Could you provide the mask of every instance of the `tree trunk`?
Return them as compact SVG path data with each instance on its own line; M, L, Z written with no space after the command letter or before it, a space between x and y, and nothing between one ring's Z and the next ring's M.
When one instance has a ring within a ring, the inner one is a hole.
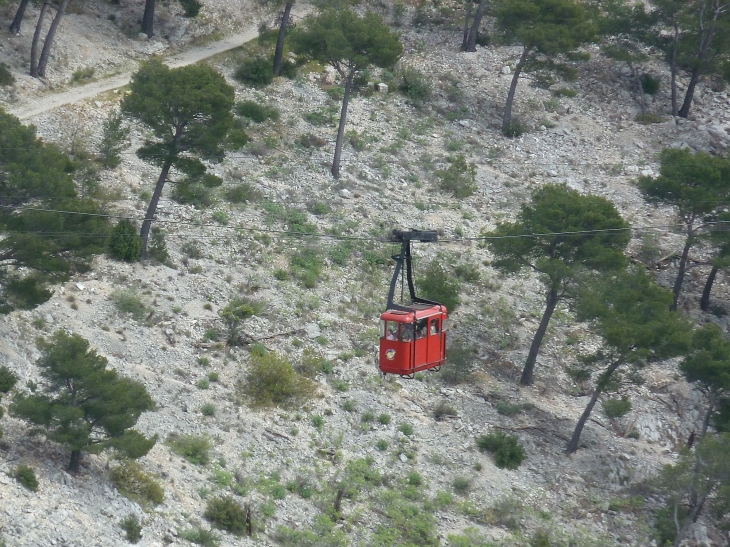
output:
M281 69L286 30L289 20L290 13L295 0L287 0L283 14L276 45L273 71L275 76L279 76Z
M163 165L161 173L159 177L142 225L140 235L142 241L141 260L148 260L147 248L150 229L166 180L173 161L168 159Z
M511 123L511 111L519 76L531 50L531 46L524 47L524 49L513 76L505 107L502 128L502 130L505 135L508 133Z
M640 99L640 106L642 114L646 114L647 110L645 96L642 83L638 71L632 62L627 63L638 87L638 91Z
M524 385L531 385L533 382L533 374L537 356L543 339L550 320L559 299L556 289L551 289L548 293L546 307L538 328L534 336L528 356L521 376L520 383Z
M670 309L672 311L677 311L678 300L686 270L686 265L689 251L694 241L694 233L691 222L688 227L688 232L684 248L680 260L679 270L673 288L674 299Z
M153 35L154 22L155 2L156 0L146 0L141 29L150 39Z
M700 440L704 437L706 433L709 426L710 419L715 409L716 400L716 396L714 392L710 392L709 396L708 407L703 418L702 427L699 439Z
M701 298L700 303L700 307L702 311L707 311L709 304L711 291L713 286L716 275L719 270L718 266L713 265L710 273L708 276Z
M473 22L469 33L468 40L466 47L466 51L471 52L476 52L476 41L478 37L478 32L484 13L486 9L486 0L480 0L477 10L475 14Z
M345 87L337 137L335 150L331 172L335 179L339 179L339 174L340 160L344 136L344 131L346 122L348 103L354 77L354 70L350 70L345 80Z
M68 469L71 472L78 472L81 458L81 450L73 450L71 453L71 457Z
M705 502L707 496L703 496L703 498L692 505L690 510L681 528L677 532L673 545L673 547L679 547L683 540L692 523L696 522L699 517Z
M46 77L46 68L50 56L50 52L54 38L61 20L64 14L69 1L70 0L63 0L52 22L44 42L43 48L41 52L38 67L38 75L42 77Z
M44 3L41 9L32 42L31 50L30 69L30 74L33 78L38 76L38 44L42 28L43 21L45 17L45 14L49 6L49 3Z
M691 107L692 98L701 73L701 68L695 68L692 72L690 80L685 96L684 101L682 106L678 112L678 116L683 118L687 118Z
M678 70L676 58L677 56L677 52L679 36L679 29L678 22L675 21L674 26L674 33L672 51L670 55L671 90L671 100L672 116L676 117L678 112L677 105L677 87L676 78Z
M10 33L14 35L19 34L21 26L25 11L30 0L21 0L13 20L9 28Z
M472 6L472 0L466 0L465 5L465 16L463 28L463 35L461 47L461 51L466 51L468 39L469 31L469 22L471 18Z
M593 409L599 397L609 380L614 371L620 366L621 361L616 361L609 366L599 379L589 402L578 422L571 438L567 446L566 451L569 455L577 450L579 441L583 428Z

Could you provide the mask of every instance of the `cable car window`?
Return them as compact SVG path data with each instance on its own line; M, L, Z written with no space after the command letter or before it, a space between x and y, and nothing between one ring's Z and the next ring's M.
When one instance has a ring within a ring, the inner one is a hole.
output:
M430 325L430 333L431 335L435 335L439 334L439 323L438 319L432 319Z
M381 319L379 323L379 335L380 339L385 337L385 333L386 321L382 319Z
M427 323L427 319L422 319L417 322L416 329L416 339L425 338L426 336Z
M392 321L388 321L386 331L386 339L391 340L398 340L398 333L399 323Z
M413 325L409 323L408 324L404 323L405 324L401 324L400 337L400 342L411 342L413 339Z

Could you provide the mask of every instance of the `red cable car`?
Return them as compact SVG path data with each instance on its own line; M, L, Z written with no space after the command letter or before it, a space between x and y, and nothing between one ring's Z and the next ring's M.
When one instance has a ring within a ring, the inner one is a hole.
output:
M379 367L382 374L390 373L412 378L416 372L430 369L439 370L446 359L446 342L445 321L447 317L446 307L434 301L423 299L416 296L412 278L411 241L436 242L438 237L436 232L416 230L405 231L393 230L393 240L402 242L400 254L392 257L396 262L394 274L391 281L386 311L380 317L380 332ZM394 297L398 276L402 277L403 263L411 300L411 305L395 304Z

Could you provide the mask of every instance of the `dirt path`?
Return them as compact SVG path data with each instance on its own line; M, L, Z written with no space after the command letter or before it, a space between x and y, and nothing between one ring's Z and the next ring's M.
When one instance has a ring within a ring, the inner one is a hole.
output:
M22 120L26 120L62 106L79 102L92 98L104 92L122 87L129 82L134 71L129 71L108 78L73 88L69 90L35 99L29 104L14 107L8 111ZM255 24L234 35L221 40L172 55L163 62L173 68L189 65L240 46L258 36L258 28ZM303 18L312 11L312 6L296 4L292 12L292 18Z

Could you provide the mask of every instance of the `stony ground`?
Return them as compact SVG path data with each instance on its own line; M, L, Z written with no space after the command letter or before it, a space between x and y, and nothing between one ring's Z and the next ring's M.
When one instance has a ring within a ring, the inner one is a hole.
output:
M701 399L676 377L675 363L650 368L641 387L626 387L635 408L625 419L611 422L597 410L583 433L583 447L570 458L562 451L588 397L565 373L579 348L594 342L584 328L559 309L542 350L533 387L519 387L516 381L544 304L538 279L528 275L504 279L488 267L490 255L472 239L501 219L510 219L533 188L551 181L610 198L636 228L631 250L639 260L656 262L661 281L670 282L676 270L670 258L682 239L670 229L672 212L645 206L631 180L658 171L657 153L663 146L683 146L723 153L730 144L730 95L701 86L691 119L640 126L632 120L638 111L627 72L589 48L591 60L579 66L579 81L556 84L576 90L576 98L555 98L551 92L521 81L515 110L531 131L511 141L499 135L499 115L518 50L506 47L480 47L477 53L459 53L459 32L425 28L401 27L406 51L401 63L430 75L436 92L433 100L417 109L396 93L361 93L351 104L347 128L359 134L343 151L343 177L337 183L327 174L336 130L330 125L313 125L306 113L336 111L338 102L330 98L333 74L311 66L296 80L281 79L260 92L240 86L231 77L243 52L221 55L212 62L236 87L237 100L254 99L278 107L281 120L248 128L253 143L212 168L228 188L247 181L262 194L255 202L236 206L220 198L211 208L199 209L164 198L158 216L171 256L170 264L125 264L98 257L92 271L56 289L50 301L32 312L17 312L0 319L0 361L19 373L21 386L38 379L34 339L61 328L81 334L123 374L144 382L159 408L141 418L138 429L166 440L170 434L206 435L214 442L214 464L201 467L186 462L161 441L140 463L165 486L165 503L150 509L120 496L109 479L110 456L86 456L78 476L63 472L68 454L39 437L28 437L26 425L6 416L0 455L0 527L8 546L126 544L118 520L131 513L143 520L143 545L188 545L179 532L202 524L206 499L227 491L220 474L231 473L246 491L239 501L251 503L260 530L254 539L222 535L223 545L271 545L279 525L305 530L331 501L332 485L348 461L370 456L395 490L415 470L423 477L422 496L451 492L454 502L435 511L440 538L474 527L487 539L521 546L541 528L584 545L649 545L645 515L660 502L645 485L663 464L670 463L697 424ZM481 280L463 285L462 306L451 316L450 336L457 344L476 348L474 381L454 386L444 383L437 372L412 380L379 377L375 360L378 315L385 303L390 268L374 259L393 253L381 239L393 227L439 229L439 244L417 246L418 267L437 259L449 267L471 263L479 268ZM221 2L207 4L201 20L184 21L171 5L162 9L161 37L144 41L129 30L139 4L86 6L65 20L50 86L67 85L76 68L92 66L98 76L126 68L128 63L214 33L231 33L259 10ZM318 395L299 410L254 410L243 404L237 386L247 367L248 347L226 349L206 341L206 332L223 327L217 312L238 294L264 302L264 311L245 322L245 333L298 364L308 347L333 364L332 372L318 375ZM41 137L66 148L96 150L102 121L117 105L123 89L31 119ZM100 174L112 214L141 218L158 172L135 157L143 129L134 126L121 167ZM308 289L287 274L291 254L311 245L326 254L342 241L326 233L356 237L348 263L340 267L329 258L316 287ZM22 73L30 23L18 39L4 35L0 57L18 73L18 85L2 97L6 104L24 105L48 90ZM457 152L477 164L478 192L459 202L434 188L435 174ZM516 471L501 470L474 446L476 436L499 430L517 434L529 457ZM337 524L356 545L387 521L372 495L343 503L344 520ZM287 238L279 207L304 211L320 237ZM111 295L133 290L149 311L137 321L119 311ZM688 278L685 307L694 311L706 268L702 249ZM7 475L20 463L34 466L41 482L37 493L28 492ZM704 522L692 531L692 545L727 545L728 538ZM269 494L272 477L321 492L310 498L292 492L278 500ZM666 69L658 62L646 68L662 78L662 89L649 108L663 115L668 109ZM644 509L620 512L613 500L643 495ZM503 403L535 405L511 417L496 411ZM438 422L433 410L445 401L458 415ZM728 300L725 277L716 283L716 300ZM309 133L323 140L321 147L297 144ZM466 492L454 492L454 479L469 479ZM389 414L388 425L362 418ZM212 417L200 413L206 403L216 407ZM400 432L403 423L413 426L410 436ZM212 371L219 378L202 387ZM639 440L624 436L638 430Z

